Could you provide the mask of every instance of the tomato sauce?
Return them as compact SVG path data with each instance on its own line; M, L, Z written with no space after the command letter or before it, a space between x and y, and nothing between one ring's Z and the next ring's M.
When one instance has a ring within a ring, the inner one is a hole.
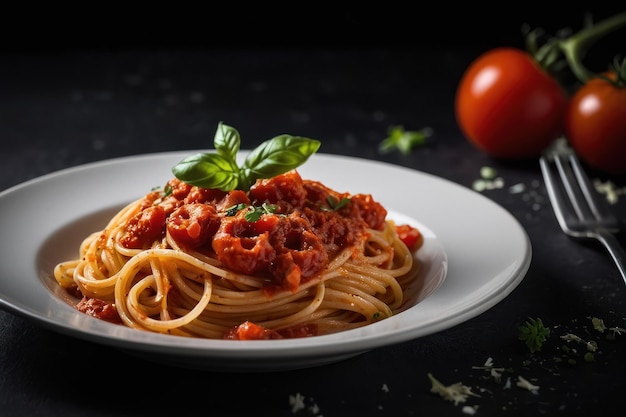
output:
M247 321L232 328L224 334L224 339L231 340L266 340L308 337L319 335L319 330L317 324L309 323L298 324L284 329L276 330L269 329L254 323Z
M368 228L383 230L387 210L369 195L340 193L316 181L303 180L296 169L272 178L259 180L247 192L236 190L228 192L191 186L177 179L170 180L165 189L170 192L154 191L145 196L139 212L127 222L121 243L125 247L138 249L150 247L155 240L163 239L167 233L181 247L213 255L229 269L240 273L267 277L275 286L293 291L324 269L335 254L365 237ZM259 213L255 218L249 217L255 210Z
M116 324L121 324L122 321L113 303L93 298L83 297L79 303L74 307L79 311L88 315Z

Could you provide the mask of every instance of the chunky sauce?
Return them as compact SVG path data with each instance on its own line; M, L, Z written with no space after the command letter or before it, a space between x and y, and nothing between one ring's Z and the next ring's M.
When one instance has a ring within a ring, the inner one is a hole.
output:
M129 220L121 242L125 247L146 249L156 240L163 238L167 232L180 247L212 254L230 270L244 274L265 276L280 287L296 291L299 285L319 273L337 252L361 239L369 228L383 230L387 213L384 207L372 199L370 195L339 193L318 182L305 180L294 170L270 179L258 180L247 193L240 190L227 192L201 188L184 183L177 179L169 180L167 187L172 192L165 196L162 191L155 191L145 196L142 210ZM259 209L271 204L271 211L266 210L252 221L246 217L253 208ZM346 204L339 206L344 198Z

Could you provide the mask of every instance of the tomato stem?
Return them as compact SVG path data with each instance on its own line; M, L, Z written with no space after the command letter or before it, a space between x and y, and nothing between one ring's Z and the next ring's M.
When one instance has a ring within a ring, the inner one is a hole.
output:
M626 12L613 16L581 30L573 35L557 42L558 46L563 53L573 73L582 83L586 83L588 80L598 76L593 72L588 70L582 62L585 55L591 46L600 39L623 26L626 26Z
M613 66L613 70L616 76L614 85L620 88L626 88L626 57L624 57L621 62L616 58Z

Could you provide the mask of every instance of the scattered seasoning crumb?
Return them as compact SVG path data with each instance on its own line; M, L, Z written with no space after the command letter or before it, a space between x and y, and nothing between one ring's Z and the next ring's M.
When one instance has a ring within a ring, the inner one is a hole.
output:
M305 402L304 404L305 397L299 393L294 394L296 395L290 395L289 398L289 403L292 408L291 409L292 413L295 413L301 410L305 409Z
M318 405L315 402L313 405L309 407L310 412L315 416L319 417L323 417L322 415L318 414L320 410Z
M482 180L475 180L472 185L472 189L478 192L480 192L484 191L486 187L485 185L485 181L481 179Z
M488 166L485 166L481 167L480 172L481 178L488 180L491 180L496 178L497 172L494 168Z
M513 185L510 187L509 188L509 192L512 194L518 194L523 192L527 189L526 188L525 184L521 183L516 183L518 184Z
M593 318L591 319L594 329L602 333L607 329L605 325L603 320L595 317L591 317Z
M539 386L533 384L529 381L520 375L519 374L517 384L516 382L517 387L519 387L527 390L533 393L534 394L538 394Z
M499 383L501 382L502 373L506 370L503 368L498 368L494 367L493 359L490 357L488 357L483 366L474 366L471 368L476 369L480 369L485 370L489 372L491 377L493 377L496 382Z
M504 179L501 177L497 177L497 172L494 168L487 166L483 166L480 170L480 179L475 180L472 185L472 188L476 191L481 192L487 190L499 189L504 187L505 183Z
M505 183L503 178L499 177L492 180L479 179L473 182L472 188L476 191L481 192L487 190L499 189L504 187Z
M573 333L565 331L563 326L553 326L556 332L559 328L563 334L559 337L567 343L559 348L563 354L549 358L542 358L533 355L533 359L522 360L522 366L530 372L532 364L539 364L543 366L551 359L555 365L569 364L575 365L579 362L591 363L596 361L596 356L599 346L597 340L585 340ZM430 391L439 395L446 400L452 402L456 405L467 402L470 396L480 397L482 396L472 392L472 388L459 382L448 386L444 385L428 373L429 378L432 384ZM514 372L513 368L497 368L492 357L488 357L482 366L472 366L472 369L484 370L489 372L489 377L493 377L499 384L504 379L502 390L510 390L513 384L511 376L504 378L503 373ZM606 339L614 341L619 336L626 335L626 329L619 327L609 327L605 325L604 320L596 317L586 317L591 320L594 329L600 333L606 333ZM531 394L538 395L540 387L537 383L538 378L531 378L532 382L519 374L515 384L518 388L528 390ZM478 411L479 406L464 404L461 408L464 414L473 415ZM504 411L514 405L513 401L509 401L500 407ZM560 376L559 367L549 370L553 376ZM480 393L491 394L490 389L477 388ZM580 393L572 393L575 398ZM592 338L594 333L588 332ZM554 391L554 387L547 390ZM572 321L577 324L577 319ZM584 345L586 350L581 350ZM586 331L588 326L584 326Z
M289 403L291 407L291 413L295 414L307 408L305 401L305 397L299 393L294 394L296 395L289 395ZM324 417L319 413L320 411L319 406L311 398L312 404L308 408L310 415L317 417Z
M463 406L462 411L465 414L471 415L475 415L477 410L478 406Z
M541 210L545 201L545 194L540 189L544 183L536 179L527 184L522 182L514 184L508 187L508 193L512 195L521 195L523 202L529 206L533 212L537 212ZM506 183L504 178L497 175L497 171L493 168L488 166L483 166L480 170L480 178L474 180L471 187L474 191L481 192L505 188Z
M570 333L569 333L562 336L561 335L561 339L568 341L581 342L582 340L580 337L574 334Z
M620 195L626 195L626 187L619 188L611 181L602 182L602 181L596 178L593 182L594 187L599 194L604 194L606 199L609 204L617 204Z
M612 327L608 329L611 334L614 338L615 335L621 335L625 333L626 333L626 329L624 329L620 327Z
M583 344L586 346L587 350L591 352L595 352L597 349L597 342L593 341L586 341L579 337L579 336L569 333L561 337L561 339L568 341L572 341Z
M432 373L428 373L427 375L431 382L432 386L430 391L439 395L446 400L454 403L454 405L465 402L469 396L481 397L481 396L472 392L471 388L459 382L448 386L446 386L433 377Z

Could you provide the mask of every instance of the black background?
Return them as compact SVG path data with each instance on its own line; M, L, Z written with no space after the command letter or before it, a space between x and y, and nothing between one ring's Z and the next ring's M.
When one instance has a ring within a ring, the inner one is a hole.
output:
M36 8L9 5L4 8L1 44L5 50L38 50L160 48L266 47L289 46L298 48L321 47L420 46L424 47L480 45L488 46L503 45L519 46L523 44L522 28L527 25L532 28L540 28L555 36L560 30L579 30L587 19L597 21L626 10L619 2L578 3L566 2L559 4L544 2L512 2L489 5L473 2L454 4L447 2L406 2L337 7L333 4L292 3L288 5L243 5L232 3L208 3L204 6L181 3L158 7L143 7L129 3L90 3L86 6L43 5Z
M315 415L306 410L293 414L287 398L299 391L327 417L361 414L366 416L463 415L461 408L430 393L429 371L446 384L464 382L481 395L467 403L478 407L476 416L527 415L620 415L626 371L626 337L609 340L593 330L589 317L601 317L610 326L626 327L626 287L604 250L599 245L571 240L557 227L536 160L520 163L493 160L468 144L456 125L453 110L455 87L470 62L486 49L498 46L523 46L522 26L543 27L549 33L582 27L587 10L597 21L621 10L605 3L587 8L574 4L502 3L495 6L409 3L364 5L344 10L332 5L302 3L280 7L178 3L137 7L127 3L94 2L63 6L59 4L4 6L0 18L0 191L53 171L94 161L136 154L207 147L220 120L239 128L244 148L283 132L322 139L323 152L375 159L427 172L469 188L485 165L493 166L506 181L506 187L482 193L511 213L527 231L534 251L530 269L517 289L493 308L457 326L420 339L380 349L328 366L281 373L221 373L179 368L145 360L108 346L63 335L9 312L0 311L0 414L9 416L268 415L301 417ZM376 148L391 124L413 129L434 127L432 142L408 156L393 153L382 156ZM593 363L566 364L554 360L564 353L558 336L569 332L598 341L600 349ZM517 326L530 316L542 318L556 335L540 354L532 355L517 338ZM488 357L512 371L507 376L523 375L541 386L538 396L516 387L504 389L477 369ZM598 43L588 58L601 68L617 53L626 54L624 29ZM508 186L525 184L526 194L510 193ZM625 223L626 197L615 208ZM624 177L609 177L617 186L626 187Z

